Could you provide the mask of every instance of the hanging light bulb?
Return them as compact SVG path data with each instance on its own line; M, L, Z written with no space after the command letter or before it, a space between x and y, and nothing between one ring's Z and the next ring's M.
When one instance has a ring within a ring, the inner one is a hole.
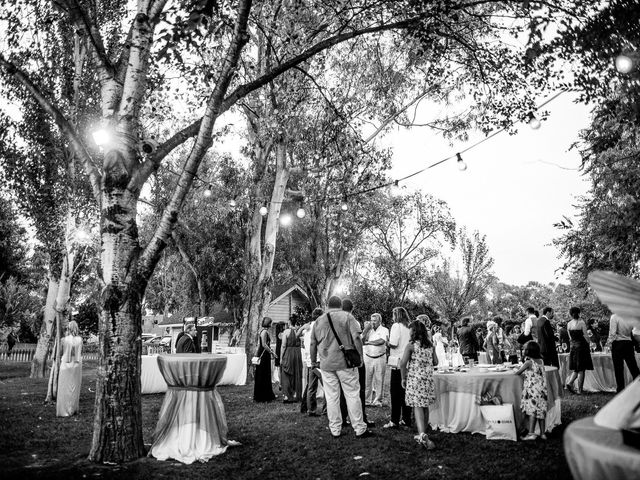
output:
M268 208L266 206L262 206L259 210L259 212L262 216L266 216L268 213Z
M348 209L349 208L347 200L347 196L344 196L340 207L343 212L346 212Z
M101 147L111 142L111 133L107 128L101 127L92 132L92 136L96 145Z
M536 130L540 128L541 124L541 123L535 116L531 111L528 115L528 124L531 129Z
M457 165L459 170L461 171L465 171L467 168L467 166L462 157L460 153L458 153L456 154L457 160Z
M290 214L286 213L280 216L280 224L285 227L291 225L292 221L292 218Z
M301 219L305 217L306 216L306 212L304 208L301 206L297 209L296 214L296 216Z
M212 196L212 186L210 183L207 188L203 193L204 197L208 198Z
M230 199L228 203L230 207L235 208L237 204L236 197L235 197L231 199Z
M630 55L625 54L621 54L616 57L615 62L615 66L618 72L623 74L627 74L631 72L634 68L634 62Z

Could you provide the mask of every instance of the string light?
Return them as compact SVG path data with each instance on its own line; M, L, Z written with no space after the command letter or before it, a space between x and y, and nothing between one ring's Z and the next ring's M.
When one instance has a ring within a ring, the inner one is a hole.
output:
M203 193L204 197L208 198L212 196L212 186L210 183L207 188Z
M111 134L109 130L103 127L100 128L92 132L92 136L94 141L97 146L101 147L111 142Z
M301 202L296 212L296 216L301 219L302 219L306 216L306 212L303 206L302 202Z
M292 218L290 214L286 213L280 216L280 223L281 225L286 227L292 224Z
M461 171L465 171L467 168L467 166L462 157L460 153L458 153L456 154L457 160L457 165L459 170Z
M235 208L237 205L237 197L233 197L235 198L230 199L228 203L230 207Z
M531 111L528 115L528 122L527 122L530 128L534 130L538 130L540 128L541 124L541 123Z
M266 216L268 213L268 209L267 207L263 205L259 210L259 212L262 216Z
M347 211L349 207L347 202L347 198L345 195L342 200L341 206L340 207L343 212L345 212Z
M627 74L631 72L634 68L634 60L629 55L625 54L621 54L616 57L615 62L615 66L618 72L623 74Z

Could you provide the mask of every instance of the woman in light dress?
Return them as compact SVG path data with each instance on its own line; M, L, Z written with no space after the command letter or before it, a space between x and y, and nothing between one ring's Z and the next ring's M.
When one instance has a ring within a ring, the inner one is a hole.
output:
M388 362L391 368L390 393L391 405L391 420L382 428L396 428L401 425L407 426L411 426L411 407L406 405L405 398L405 390L402 384L402 378L400 368L400 361L410 340L410 329L409 331L410 318L408 313L404 307L395 307L392 311L393 324L391 328L388 344L390 354Z
M449 342L446 336L443 336L440 326L433 326L433 335L432 339L435 347L435 352L438 358L442 364L447 364L446 358L446 349L448 346Z
M79 400L82 378L82 339L79 335L78 324L74 321L70 321L67 328L67 335L62 339L61 344L63 351L60 367L58 383L56 410L56 415L60 417L70 416L76 413L79 408Z

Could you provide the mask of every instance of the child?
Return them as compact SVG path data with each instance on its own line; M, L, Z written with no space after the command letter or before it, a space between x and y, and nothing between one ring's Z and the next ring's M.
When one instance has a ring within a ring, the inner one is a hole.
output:
M546 441L545 429L545 422L547 410L547 404L548 396L545 375L545 368L541 356L540 347L538 343L534 341L529 341L525 344L523 355L524 363L520 369L515 373L519 375L524 373L524 384L521 402L521 409L525 415L529 416L529 434L522 440L535 440L538 436L534 433L536 418L540 428L540 438Z
M418 434L414 438L416 442L428 450L435 448L434 443L428 438L426 431L429 415L428 407L435 402L435 396L433 374L433 368L438 362L427 328L421 321L417 320L410 324L410 342L406 347L400 364L401 372L401 384L405 391L405 401L407 406L413 407Z

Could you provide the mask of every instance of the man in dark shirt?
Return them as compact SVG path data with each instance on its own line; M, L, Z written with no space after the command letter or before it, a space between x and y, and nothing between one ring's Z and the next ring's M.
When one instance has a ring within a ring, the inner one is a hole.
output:
M177 342L176 347L176 353L196 353L195 342L194 343L195 331L195 326L192 324L188 324L186 328L184 335L181 336Z
M541 317L537 319L536 327L537 335L537 340L540 346L540 350L542 355L544 364L551 366L559 367L559 362L555 340L555 333L552 325L550 321L554 318L554 312L552 308L547 306L543 309L543 313Z
M458 339L461 354L466 361L472 359L477 362L478 360L478 354L479 346L476 334L475 329L469 326L470 321L470 317L464 317L461 321L461 327L458 331Z

